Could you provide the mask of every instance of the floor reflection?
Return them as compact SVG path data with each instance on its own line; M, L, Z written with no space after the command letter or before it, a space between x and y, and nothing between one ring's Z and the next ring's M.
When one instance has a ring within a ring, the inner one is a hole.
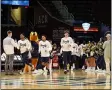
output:
M39 88L35 86L39 86L43 88L42 86L47 86L45 87L53 88L54 86L58 86L62 88L66 88L63 86L65 86L71 89L72 87L72 89L76 87L79 87L84 89L88 88L90 89L97 88L101 88L103 89L108 88L109 90L110 86L110 76L102 73L89 72L85 72L81 70L77 71L72 71L65 75L62 70L54 70L49 76L45 74L41 75L30 75L32 74L19 75L12 77L14 76L10 76L10 78L6 76L2 76L4 75L2 73L1 83L1 87L4 88L10 88L11 85L13 88L26 87L33 86L35 88Z

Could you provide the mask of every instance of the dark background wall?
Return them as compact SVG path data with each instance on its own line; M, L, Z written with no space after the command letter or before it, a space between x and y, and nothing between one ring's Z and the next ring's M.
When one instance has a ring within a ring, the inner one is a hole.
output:
M69 29L70 31L70 35L74 38L78 39L82 41L85 40L90 41L88 40L93 40L98 41L100 37L104 37L104 33L109 30L111 29L104 27L102 24L102 27L99 23L98 26L97 24L99 32L94 32L86 33L80 32L76 32L73 30L76 25L76 23L73 23L73 26L71 26L61 21L61 18L60 20L52 16L54 16L53 12L54 13L51 8L54 8L52 4L50 5L52 6L47 5L45 8L45 10L42 6L41 7L39 3L35 2L35 6L33 3L33 6L29 6L28 8L22 7L22 26L10 26L6 24L5 22L6 26L1 25L3 26L1 28L2 32L2 36L1 34L2 40L7 36L6 34L7 30L12 30L13 32L13 38L18 40L19 38L20 33L25 33L26 37L30 38L29 37L29 35L31 31L36 31L38 34L40 39L42 34L46 34L48 39L52 40L54 42L52 43L57 43L59 46L60 42L60 41L63 36L63 32L65 29ZM4 19L6 19L9 17L6 15L8 11L8 8L4 6L3 8L5 8L3 17L7 17ZM89 38L83 38L85 37L79 38L82 36L87 36L91 37L91 39ZM58 12L57 16L59 14ZM11 7L10 5L9 7ZM7 20L5 21L7 22ZM2 24L4 24L3 22ZM56 16L56 13L55 14Z

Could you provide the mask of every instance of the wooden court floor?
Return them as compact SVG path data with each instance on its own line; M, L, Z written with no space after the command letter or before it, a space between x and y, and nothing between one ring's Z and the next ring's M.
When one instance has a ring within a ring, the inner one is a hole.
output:
M96 89L101 89L101 90L105 89L109 89L111 88L110 83L110 75L101 73L90 72L86 72L82 70L75 70L71 72L71 71L67 74L65 75L63 72L63 70L53 70L51 74L51 75L42 74L42 75L29 74L25 74L21 75L15 72L15 75L13 76L8 75L8 76L4 74L4 72L1 73L1 89L93 89L91 90Z

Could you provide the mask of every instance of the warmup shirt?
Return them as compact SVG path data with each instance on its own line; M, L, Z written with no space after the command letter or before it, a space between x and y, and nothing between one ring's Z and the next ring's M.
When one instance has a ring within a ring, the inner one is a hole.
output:
M71 37L67 37L66 39L65 37L61 39L61 43L62 51L68 51L66 52L70 51L74 50L72 49L73 43L73 41Z
M80 55L80 46L77 47L76 56L80 57L81 53Z
M81 57L83 54L83 45L81 43L79 46L79 51Z
M75 42L73 45L73 50L72 55L77 55L78 50L78 46Z
M4 51L7 55L14 54L14 47L17 47L18 49L18 46L16 42L10 37L6 37L3 41L3 47Z
M28 39L24 39L26 40L19 40L18 43L20 50L21 54L27 52L25 51L30 51L31 49L31 44Z
M39 44L39 53L41 53L41 57L50 57L50 53L52 49L52 46L49 41L45 40L47 41L40 41Z

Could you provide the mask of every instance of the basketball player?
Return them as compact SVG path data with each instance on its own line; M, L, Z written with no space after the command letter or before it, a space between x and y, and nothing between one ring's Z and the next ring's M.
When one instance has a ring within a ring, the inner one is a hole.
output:
M85 69L85 62L86 56L85 52L86 46L86 42L84 40L82 44L81 43L82 50L81 57L82 55L81 59L82 61L82 66L81 64L82 69Z
M106 71L109 75L110 73L110 66L111 54L111 50L110 52L111 48L110 49L111 45L111 35L109 34L106 35L107 40L105 41L103 45L104 53L104 57L106 65Z
M24 74L25 72L25 67L24 69L25 65L26 64L31 67L32 67L33 70L33 65L31 63L29 59L29 52L31 49L31 44L28 39L26 39L24 34L22 34L24 33L20 34L20 40L18 41L18 45L20 50L21 56L22 54L23 67L24 68L22 73L21 71L20 74ZM29 69L30 69L30 68L29 67Z
M15 39L10 38L12 37L12 31L7 31L7 35L8 35L3 41L3 48L6 55L5 68L5 74L8 75L13 75L14 74L13 72L13 68L14 54L14 48L15 46L18 50L19 49L17 43L13 40ZM8 68L9 65L9 70Z
M61 46L63 54L64 68L64 72L66 75L69 70L70 62L71 58L71 54L73 43L73 41L71 37L69 37L69 33L66 29L66 31L64 31L64 36L66 36L62 38L61 41ZM67 69L67 67L68 67L68 68Z
M77 41L76 44L77 44L76 55L76 61L75 66L77 67L74 67L78 70L80 68L80 64L81 60L80 62L81 58L81 44L80 46L79 41Z
M74 40L73 46L72 57L71 61L72 59L71 64L71 72L74 68L75 69L77 57L77 54L78 46L75 42Z
M41 63L43 67L46 67L47 71L47 75L49 75L50 74L49 67L50 53L52 49L52 47L51 43L47 40L46 41L46 36L44 35L42 35L42 39L39 43L39 51L41 59L40 57L41 61ZM40 65L41 67L40 63L37 69L39 68Z

